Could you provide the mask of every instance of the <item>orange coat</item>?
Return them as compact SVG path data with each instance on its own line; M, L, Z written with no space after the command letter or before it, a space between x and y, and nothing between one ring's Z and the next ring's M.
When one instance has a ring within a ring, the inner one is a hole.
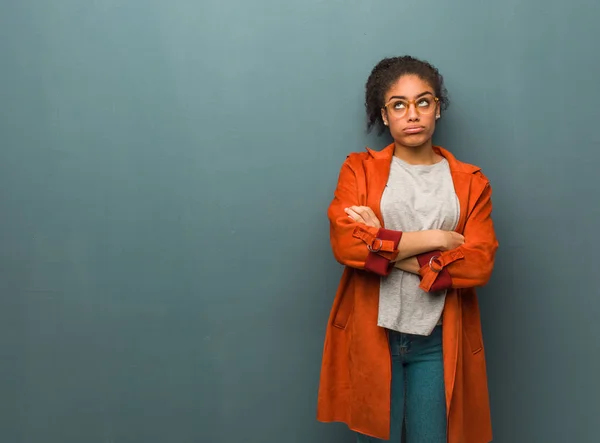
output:
M351 429L380 439L389 439L390 429L391 361L386 329L377 326L380 275L388 275L393 265L389 262L398 254L397 248L401 232L375 228L353 222L343 210L352 205L370 206L381 222L380 200L388 178L394 148L393 144L379 152L371 151L350 154L342 166L336 190L328 211L331 244L336 260L345 266L328 322L324 347L319 390L317 420L325 422L342 421ZM460 216L456 231L465 235L465 243L459 248L444 252L430 265L429 259L420 262L421 287L426 291L448 288L443 317L443 351L445 388L448 422L448 443L489 443L492 437L485 359L478 303L474 288L486 284L490 277L498 244L492 221L491 187L488 180L477 167L457 161L448 151L434 146L435 151L448 160L455 188L460 204Z

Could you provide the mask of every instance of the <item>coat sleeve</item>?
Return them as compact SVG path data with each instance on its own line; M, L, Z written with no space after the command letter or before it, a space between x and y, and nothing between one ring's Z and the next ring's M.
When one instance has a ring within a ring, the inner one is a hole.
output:
M492 203L491 198L492 192L491 185L487 181L484 188L467 218L463 234L466 242L458 248L448 251L435 251L417 256L420 267L419 274L421 278L420 288L427 292L432 292L452 288L464 288L484 286L490 279L494 264L495 255L498 245L493 223L491 216L492 212Z
M389 274L394 266L392 262L397 256L402 232L380 228L371 227L355 222L345 213L345 209L354 205L361 206L358 190L358 181L357 174L347 158L341 169L333 199L328 209L328 215L330 226L330 241L335 259L343 265L372 272L384 276Z

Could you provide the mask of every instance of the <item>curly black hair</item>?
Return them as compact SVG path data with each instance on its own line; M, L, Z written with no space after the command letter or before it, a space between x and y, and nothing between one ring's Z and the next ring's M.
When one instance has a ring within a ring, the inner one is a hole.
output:
M403 75L415 75L430 84L439 100L441 109L445 110L449 105L448 93L444 85L443 77L435 67L426 61L415 58L411 56L400 56L402 57L383 58L373 69L365 85L365 103L367 118L367 132L370 132L376 125L380 136L386 129L381 114L381 109L384 104L384 98L386 93L395 81Z

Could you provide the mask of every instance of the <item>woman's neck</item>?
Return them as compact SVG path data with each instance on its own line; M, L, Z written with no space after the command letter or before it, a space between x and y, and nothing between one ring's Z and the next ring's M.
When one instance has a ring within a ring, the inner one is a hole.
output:
M394 155L408 164L419 165L432 165L442 160L442 157L434 151L431 141L429 142L417 147L409 147L395 143Z

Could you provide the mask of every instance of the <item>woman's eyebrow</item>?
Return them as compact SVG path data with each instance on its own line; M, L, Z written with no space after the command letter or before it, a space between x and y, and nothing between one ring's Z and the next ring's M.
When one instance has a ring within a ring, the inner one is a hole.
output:
M419 98L426 95L433 95L433 93L429 91L425 91L417 95L415 98ZM391 98L390 96L390 100L395 98L398 99L402 99L406 100L407 98L404 96L392 96Z

